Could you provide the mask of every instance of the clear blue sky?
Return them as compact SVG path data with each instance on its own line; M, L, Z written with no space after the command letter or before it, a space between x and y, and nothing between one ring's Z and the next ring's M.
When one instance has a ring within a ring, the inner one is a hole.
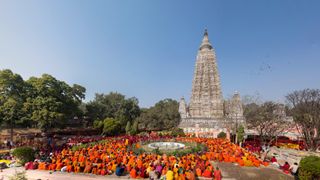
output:
M141 106L147 107L164 98L178 99L183 96L189 99L190 95L196 54L201 41L204 29L208 28L210 40L216 50L224 97L228 97L236 90L243 95L255 95L258 91L265 100L283 101L285 95L293 90L307 88L320 88L320 1L267 0L235 1L226 0L216 1L191 1L187 0L165 1L135 0L93 1L65 0L45 1L28 1L0 0L0 69L8 68L21 75L26 79L32 76L39 76L43 73L48 73L69 83L76 83L87 87L86 101L91 100L96 92L105 93L112 91L117 91L130 97L134 96L138 98Z

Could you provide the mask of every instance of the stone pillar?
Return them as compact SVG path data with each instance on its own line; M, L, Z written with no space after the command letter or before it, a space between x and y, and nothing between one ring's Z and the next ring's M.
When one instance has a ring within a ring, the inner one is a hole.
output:
M230 142L230 131L228 127L227 130L226 137Z
M196 124L195 127L195 133L196 137L199 137L199 124Z

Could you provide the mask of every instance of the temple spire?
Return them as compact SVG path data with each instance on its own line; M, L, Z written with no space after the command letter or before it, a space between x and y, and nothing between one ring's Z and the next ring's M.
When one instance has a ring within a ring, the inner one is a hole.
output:
M200 50L205 49L212 49L212 47L209 40L208 35L207 29L205 29L205 30L202 42L200 46Z
M194 73L194 76L192 84L192 91L189 108L189 113L191 117L200 118L223 118L224 113L223 110L223 100L218 70L215 53L210 43L208 37L208 33L205 29L201 45L197 56Z

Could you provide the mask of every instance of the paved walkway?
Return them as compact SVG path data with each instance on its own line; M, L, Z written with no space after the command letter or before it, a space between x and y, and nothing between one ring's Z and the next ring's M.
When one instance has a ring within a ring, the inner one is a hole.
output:
M295 179L292 176L284 174L280 170L270 167L262 167L258 168L252 167L241 167L234 164L228 163L213 162L214 166L217 166L222 170L223 180L291 180ZM45 180L87 180L112 179L116 180L123 179L130 179L129 176L118 177L114 175L108 176L100 176L88 174L77 174L69 173L55 172L35 170L27 170L26 173L28 179L31 180L40 180L38 179ZM25 169L21 168L12 168L4 169L3 172L0 172L0 180L7 180L11 176L17 171L19 172ZM200 179L206 179L205 177Z
M129 177L127 176L120 177L120 178L114 175L106 176L100 176L89 174L78 174L68 173L64 173L57 171L58 172L47 171L33 170L29 170L25 172L28 179L29 180L40 180L38 179L45 180L93 180L106 179L110 180L129 179ZM10 176L12 176L16 171L20 172L25 170L21 167L17 168L8 168L3 170L3 172L0 172L0 180L8 180Z
M285 174L282 171L272 167L258 167L260 168L252 167L241 167L235 164L229 163L217 162L213 162L214 167L218 166L221 169L222 173L223 179L236 180L294 180L293 176Z

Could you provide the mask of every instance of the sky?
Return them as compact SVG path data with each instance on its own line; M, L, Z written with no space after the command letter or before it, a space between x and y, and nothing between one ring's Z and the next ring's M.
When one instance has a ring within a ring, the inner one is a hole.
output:
M93 99L95 93L107 93L114 91L121 93L129 97L138 97L140 107L148 107L153 105L161 99L170 98L179 100L183 95L188 101L191 95L192 80L197 52L203 36L204 29L208 28L209 38L216 52L221 83L224 97L228 98L237 90L242 96L259 94L263 100L271 100L284 103L285 95L293 91L308 88L320 88L320 1L268 0L246 0L242 1L234 0L223 0L219 1L211 0L153 0L127 0L85 1L79 0L31 1L0 0L0 69L9 69L27 79L32 76L40 76L44 73L50 74L59 79L71 84L79 84L87 88L85 102Z

